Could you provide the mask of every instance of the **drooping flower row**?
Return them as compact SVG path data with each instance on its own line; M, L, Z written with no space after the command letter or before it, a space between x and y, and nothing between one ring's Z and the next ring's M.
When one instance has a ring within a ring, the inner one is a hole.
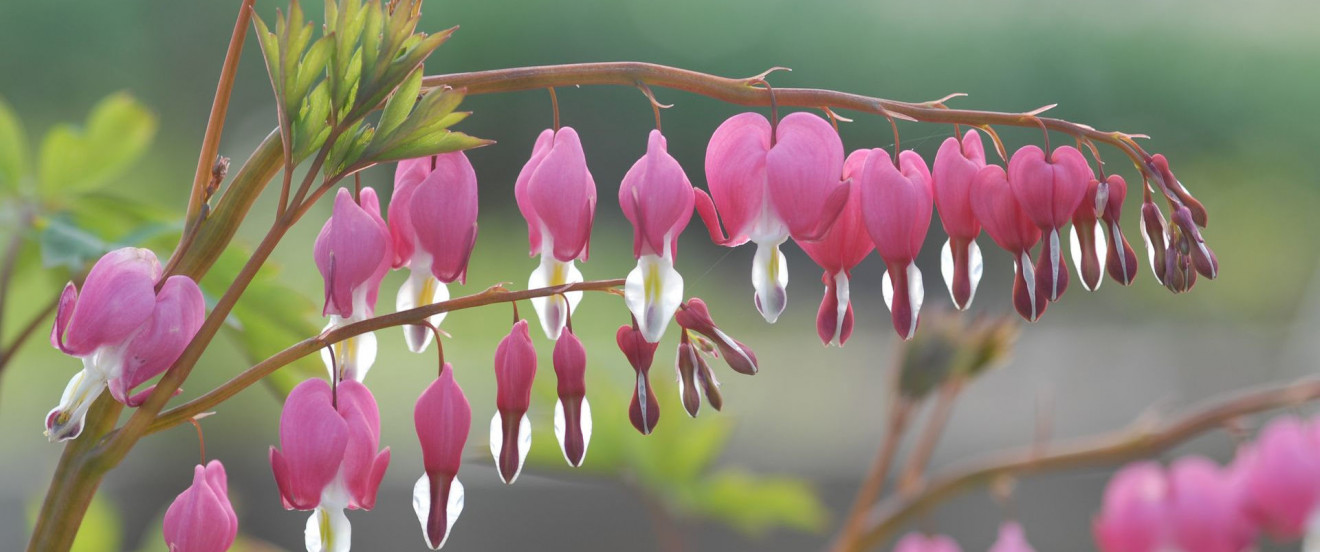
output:
M1264 534L1280 544L1304 540L1307 551L1320 544L1320 422L1289 417L1276 418L1265 427L1254 441L1241 446L1232 464L1222 467L1203 457L1191 456L1175 460L1167 469L1154 461L1136 462L1125 467L1111 478L1104 494L1102 508L1094 523L1095 540L1102 552L1238 552L1253 549L1259 535Z

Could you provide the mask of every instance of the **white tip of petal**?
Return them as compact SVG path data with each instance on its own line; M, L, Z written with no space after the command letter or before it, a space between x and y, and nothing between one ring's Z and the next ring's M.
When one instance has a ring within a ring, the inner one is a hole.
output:
M321 348L321 357L329 373L334 376L334 368L337 367L342 380L352 380L360 382L364 380L367 373L374 363L377 353L377 342L374 332L367 332L344 340L327 347ZM332 315L330 324L322 331L327 331L357 320L346 320ZM333 349L334 358L332 363L331 354Z
M625 303L637 321L639 330L648 342L655 343L660 340L683 299L683 278L673 267L672 260L654 255L644 255L638 259L637 266L630 272L626 280L624 291Z
M531 302L538 315L538 318L547 338L556 341L566 324L568 316L575 310L582 297L582 292L577 291L554 296L533 298ZM528 289L534 289L583 282L584 278L573 261L561 262L557 260L546 251L542 253L540 265L531 274L528 284Z
M431 550L437 550L443 547L452 533L452 528L462 512L465 502L465 489L456 476L451 482L446 510L447 525L445 533L438 546L430 547L429 538L427 538L427 519L429 515L431 504L430 485L429 476L424 473L414 486L413 501L413 506L422 528L424 541Z
M755 291L754 299L756 307L768 323L775 323L786 307L786 287L788 283L788 274L786 260L779 248L783 241L773 243L758 243L753 263L752 280Z
M396 300L396 312L433 304L448 300L450 296L447 286L430 274L429 269L421 270L414 268L409 277L400 287ZM403 329L406 344L412 352L421 353L428 347L433 335L427 327L418 325L405 325ZM428 321L438 328L447 313L441 313L428 317Z
M554 416L554 431L566 461L573 467L580 467L585 458L591 440L593 425L590 406L587 398L583 396L581 405L580 420L580 429L582 437L582 458L575 464L569 455L566 440L568 424L561 399L556 401Z
M530 449L532 437L530 422L526 414L522 416L518 429L517 443L519 456L516 468L512 474L504 474L500 468L500 459L503 447L503 434L501 420L501 414L497 411L492 418L490 426L489 445L497 470L502 480L507 484L513 484L519 476L524 465L526 457Z
M51 442L65 441L78 437L84 428L86 415L93 402L106 388L107 383L104 377L84 369L76 374L68 383L58 406L49 412L45 421L45 434Z
M955 308L965 310L971 305L983 274L984 265L981 251L977 243L974 239L969 243L968 256L968 272L970 288L970 293L965 304L960 304L954 294L954 288L955 264L950 240L946 240L941 250L941 273L948 289Z
M1097 291L1104 279L1104 273L1108 250L1108 243L1104 238L1102 221L1097 220L1094 231L1095 251L1101 277L1097 279L1095 287L1090 287L1084 276L1083 265L1083 249L1084 245L1079 238L1075 225L1070 228L1070 251L1078 275L1083 287L1089 291Z
M918 325L919 313L924 301L924 285L921 272L915 263L908 263L906 269L908 284L908 297L912 322L908 329L907 335L901 336L905 339L912 339ZM895 291L889 271L886 271L882 278L882 291L887 308L892 312L893 308L893 299Z
M305 528L305 542L308 552L349 552L351 544L351 526L342 509L338 508L327 508L318 507L312 511Z
M831 344L842 347L841 339L848 309L850 305L850 283L846 274L842 271L835 274L836 306L835 329ZM736 347L735 350L742 350Z

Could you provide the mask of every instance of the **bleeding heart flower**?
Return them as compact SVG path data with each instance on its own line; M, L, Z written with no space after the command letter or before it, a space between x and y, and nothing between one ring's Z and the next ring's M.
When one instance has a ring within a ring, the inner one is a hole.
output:
M886 151L874 148L868 155L864 166L855 183L861 187L862 216L868 232L887 268L883 282L884 297L891 312L892 323L899 336L906 340L913 337L919 322L919 312L925 296L921 273L915 262L929 227L933 208L933 194L930 174L925 162L918 154L910 150L900 152L897 166Z
M844 157L842 142L831 125L816 115L800 112L785 116L775 129L761 114L743 113L726 120L713 134L706 153L706 173L711 195L698 191L696 207L716 244L733 247L751 241L757 244L752 275L757 308L768 322L775 322L786 306L787 266L778 247L791 236L799 242L818 240L836 219L848 198L848 185L841 181Z
M1093 181L1093 173L1081 152L1069 145L1054 149L1048 160L1041 149L1031 144L1017 150L1009 160L1008 179L1013 193L1026 216L1042 230L1044 243L1035 279L1049 301L1057 301L1067 288L1068 272L1062 258L1059 231L1068 223L1086 195L1088 182Z
M1110 242L1107 248L1106 269L1111 278L1124 285L1130 285L1136 277L1137 265L1135 253L1124 236L1119 225L1122 205L1126 195L1127 187L1123 178L1117 175L1110 175L1105 182L1108 188L1108 198L1101 216L1102 221L1108 228Z
M325 304L322 315L331 317L326 330L373 317L380 284L395 258L388 228L381 216L378 199L373 189L368 187L360 191L361 206L355 202L350 191L341 187L337 193L331 218L324 225L315 242L314 259L325 282ZM334 378L362 381L376 358L376 340L373 331L343 340L322 351L322 358Z
M1234 466L1242 481L1244 506L1249 515L1270 535L1279 540L1294 540L1306 534L1308 543L1315 541L1320 534L1320 426L1291 417L1280 417L1270 422L1261 432L1255 442L1244 446L1235 460Z
M1044 297L1039 298L1029 250L1040 240L1041 232L1025 214L1012 194L1006 174L1002 167L991 165L980 170L974 177L971 192L973 211L985 230L1000 247L1012 254L1015 272L1013 291L1014 306L1020 315L1028 321L1035 321L1043 314L1048 303Z
M431 383L417 400L414 411L415 428L422 450L424 473L414 486L413 503L429 547L434 550L443 546L464 506L464 487L456 477L461 466L463 449L469 433L471 422L471 408L463 392L454 379L452 366L445 362L437 380Z
M616 340L618 345L637 375L629 410L630 421L638 431L644 435L649 435L658 423L660 414L658 402L649 380L649 373L658 344L647 340L638 328L624 324L616 331Z
M986 164L983 142L976 130L969 130L960 141L952 136L943 142L935 157L931 180L935 203L943 226L949 237L941 251L941 267L943 276L956 308L964 311L972 301L983 270L981 251L975 240L982 228L972 209L971 188L973 178Z
M490 449L500 476L506 484L512 484L519 475L530 447L532 437L529 420L526 414L530 406L532 385L536 374L537 362L536 351L531 341L527 320L519 320L513 326L510 332L497 346L494 362L497 390L497 412L492 418L490 426Z
M185 276L173 276L165 280L158 294L154 288L161 271L156 255L147 249L123 248L106 254L93 267L85 281L81 294L73 282L67 285L60 296L50 342L63 352L81 359L84 367L67 385L60 402L45 418L46 434L53 442L76 438L84 427L86 414L92 403L107 386L115 400L129 406L139 406L153 390L154 385L134 395L133 389L167 370L178 358L201 326L205 315L204 299L196 283Z
M561 333L553 351L553 365L557 378L557 389L558 399L555 406L554 429L566 461L575 468L582 465L592 433L592 421L590 405L585 396L586 351L581 342L569 329Z
M1171 492L1168 480L1158 463L1149 461L1130 464L1122 469L1111 478L1105 490L1100 515L1094 520L1093 525L1097 546L1104 552L1161 552L1166 542L1169 520L1168 503Z
M547 129L539 135L530 158L517 177L515 194L520 211L527 221L531 254L540 256L540 265L530 276L529 289L581 282L583 277L574 264L575 259L587 260L596 199L596 186L587 166L580 139L572 127L563 127L556 131ZM563 295L531 299L543 329L550 340L558 339L567 319L581 299L581 292L569 292Z
M452 152L431 157L401 161L396 169L394 194L389 205L389 230L394 256L392 267L397 268L408 267L411 273L399 290L395 308L401 311L445 301L450 297L447 284L465 281L468 263L477 237L478 191L475 171L463 152ZM402 328L410 351L417 352L426 350L433 333L424 325L409 325ZM427 318L431 325L438 327L446 316L444 312Z
M377 491L389 463L390 452L388 447L378 453L380 426L377 404L369 390L356 380L344 380L334 390L323 380L312 378L296 386L286 400L280 422L280 450L270 447L270 460L285 509L314 510L307 523L305 534L308 552L347 552L351 542L351 528L343 509L373 509Z
M625 215L634 227L634 254L638 262L627 278L624 291L626 303L645 338L652 343L659 341L682 300L683 294L683 278L673 267L679 236L692 216L694 196L692 185L676 160L666 152L666 140L658 130L652 130L648 139L647 153L632 166L623 179L619 192L619 201Z
M680 400L691 417L697 417L703 395L717 412L722 406L722 397L719 390L720 384L715 377L698 346L693 344L689 332L685 329L682 333L676 356L676 369L678 376Z
M1188 457L1177 460L1167 472L1155 462L1141 462L1128 465L1114 476L1106 489L1101 513L1094 522L1097 544L1103 552L1239 552L1250 549L1258 530L1243 508L1240 480L1233 471L1223 470L1203 457Z
M753 351L747 346L726 334L716 326L704 301L694 297L687 301L676 316L676 320L682 328L704 335L713 342L729 367L738 372L749 375L755 375L759 370L757 359Z
M874 246L865 228L861 208L860 185L849 185L849 198L834 223L818 241L805 241L798 243L810 257L826 271L821 278L827 287L817 317L818 334L824 344L842 346L851 335L853 326L853 313L850 301L850 271L874 250ZM869 150L857 150L849 155L844 165L843 176L845 181L852 180L862 172Z
M205 466L199 465L195 466L193 483L171 503L164 516L163 531L165 542L171 552L223 552L229 549L236 537L238 529L237 517L227 495L227 477L222 464L217 460L213 460Z

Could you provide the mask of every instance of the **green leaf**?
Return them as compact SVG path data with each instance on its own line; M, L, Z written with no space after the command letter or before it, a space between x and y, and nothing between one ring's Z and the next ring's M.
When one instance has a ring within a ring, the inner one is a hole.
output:
M12 193L18 190L22 178L27 173L28 151L27 138L21 120L13 111L7 102L0 98L0 194Z
M38 241L40 246L42 262L46 268L65 267L74 273L80 272L83 268L110 250L108 244L97 236L82 229L72 222L67 215L58 215L38 220L36 225L39 230Z
M69 195L89 192L105 185L120 175L143 155L153 138L157 127L156 117L127 93L117 93L106 98L94 106L83 128L79 129L69 125L59 125L51 129L44 139L39 158L39 180L41 194L48 199L65 200Z
M122 550L122 524L119 514L114 505L104 498L104 493L98 493L93 496L69 552L117 552ZM30 502L26 512L29 529L35 527L40 508L40 502L36 500Z
M412 73L387 101L377 125L376 136L388 135L404 123L417 101L417 96L420 90L422 79L422 72L420 68Z
M376 163L423 157L444 153L467 150L488 145L494 141L474 137L460 132L441 131L414 139L390 148L372 156L372 161Z
M781 526L818 533L828 525L827 510L813 490L803 481L782 477L761 477L737 470L727 470L714 474L705 481L693 506L697 512L728 524L748 534L759 535L772 528Z

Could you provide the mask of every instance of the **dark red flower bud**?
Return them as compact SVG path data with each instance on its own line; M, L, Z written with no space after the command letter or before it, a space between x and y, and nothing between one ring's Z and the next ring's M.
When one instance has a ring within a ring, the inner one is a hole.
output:
M636 382L629 410L630 420L636 429L644 435L649 435L659 421L659 406L649 381L649 372L658 344L648 342L640 330L633 326L625 325L620 327L616 334L617 343L636 372Z
M741 373L752 375L756 374L759 369L756 357L753 351L745 345L732 338L720 330L715 324L704 301L698 298L693 298L684 303L674 318L680 326L687 330L692 330L709 338L719 349L721 355L732 369Z
M556 373L558 398L555 409L554 429L564 455L569 464L575 467L580 466L584 458L592 432L591 412L589 404L585 396L586 351L581 342L569 329L560 333L553 352L553 366Z

